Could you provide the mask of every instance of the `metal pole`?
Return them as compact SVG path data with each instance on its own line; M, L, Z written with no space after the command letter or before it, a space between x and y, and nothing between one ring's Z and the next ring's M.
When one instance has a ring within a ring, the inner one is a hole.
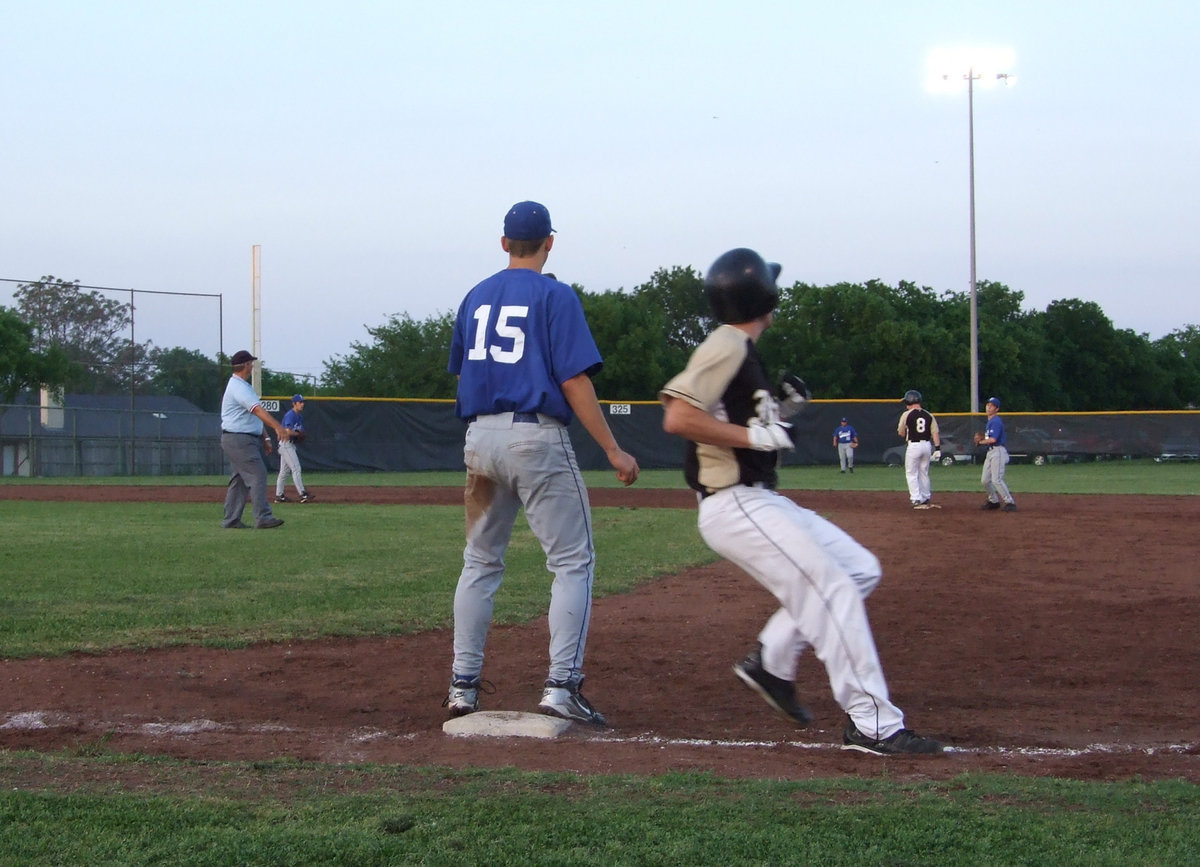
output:
M968 71L969 142L969 202L970 238L970 399L970 411L974 414L979 413L978 333L976 258L975 182L973 131L973 83L975 76L973 68Z
M261 258L260 245L252 245L252 344L251 353L257 357L261 356L260 320L261 316ZM251 383L256 393L261 394L261 386L262 364L261 360L257 360L253 362Z
M131 325L130 348L131 357L130 362L130 449L129 476L135 475L136 461L136 441L135 428L136 424L135 407L135 357L136 353L135 330L135 317L134 290L130 288L130 305Z

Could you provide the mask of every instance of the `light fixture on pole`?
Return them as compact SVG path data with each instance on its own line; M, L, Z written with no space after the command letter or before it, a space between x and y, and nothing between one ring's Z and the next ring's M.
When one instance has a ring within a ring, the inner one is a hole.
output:
M967 81L969 140L969 234L970 258L970 413L979 413L978 324L976 258L975 178L973 100L976 80L984 87L1000 83L1008 85L1015 83L1016 77L1010 73L994 71L1012 65L1013 57L1010 49L953 49L934 52L929 59L929 87L933 90L956 90L958 80Z

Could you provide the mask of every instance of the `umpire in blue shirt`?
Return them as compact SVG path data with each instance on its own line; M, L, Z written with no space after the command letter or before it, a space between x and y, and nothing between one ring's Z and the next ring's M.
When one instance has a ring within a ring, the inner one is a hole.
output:
M249 527L241 521L248 497L253 504L256 529L269 529L285 523L273 515L267 493L267 469L263 456L263 449L270 453L271 442L264 429L264 424L274 429L281 442L289 440L290 433L262 407L258 396L249 382L256 358L247 351L239 350L231 359L232 373L223 396L221 411L221 447L232 468L225 499L223 527L229 529L243 529Z

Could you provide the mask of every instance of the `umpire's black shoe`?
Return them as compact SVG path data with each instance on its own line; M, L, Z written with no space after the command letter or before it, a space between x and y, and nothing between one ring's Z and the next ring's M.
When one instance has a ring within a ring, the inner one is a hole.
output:
M271 529L280 526L285 522L281 519L273 517L268 519L263 520L256 523L255 529Z
M735 675L756 692L779 714L803 726L810 724L813 718L810 711L797 700L793 683L774 676L764 670L762 666L760 649L753 651L732 667Z
M872 739L861 733L852 720L848 720L844 733L844 749L853 750L879 755L892 755L915 754L934 755L942 753L943 749L939 742L931 738L923 737L908 729L902 729L885 739Z
M988 500L983 504L980 507L981 510L997 510L1001 508L1001 503Z

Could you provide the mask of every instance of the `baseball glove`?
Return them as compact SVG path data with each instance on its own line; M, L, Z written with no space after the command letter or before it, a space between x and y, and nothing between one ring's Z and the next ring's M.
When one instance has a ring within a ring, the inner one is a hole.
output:
M973 441L975 445L981 445L985 435L981 432L976 432L973 437Z
M780 378L775 390L775 395L780 403L780 417L785 419L793 416L801 410L812 397L805 382L798 376L786 372L780 374Z

